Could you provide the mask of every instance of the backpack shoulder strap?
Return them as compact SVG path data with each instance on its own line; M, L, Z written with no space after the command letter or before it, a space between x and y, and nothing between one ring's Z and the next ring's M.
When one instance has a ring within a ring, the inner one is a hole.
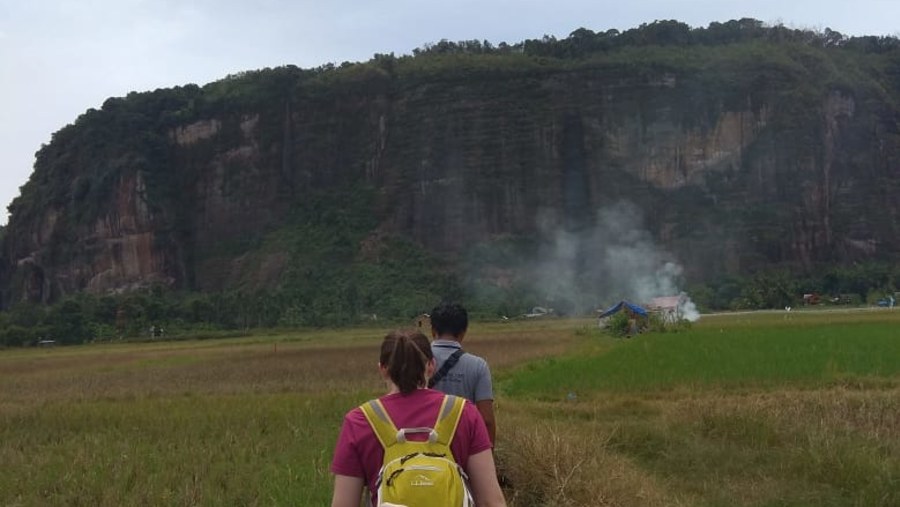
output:
M452 395L445 395L434 427L438 435L437 442L445 446L449 446L453 439L460 419L462 414L464 405L466 401L464 398Z
M384 449L386 449L397 442L397 435L398 431L381 402L377 399L373 399L361 405L360 408L373 430L376 436Z
M448 372L453 368L465 352L460 348L453 352L444 362L441 367L428 381L428 387L431 388L438 382L445 377Z

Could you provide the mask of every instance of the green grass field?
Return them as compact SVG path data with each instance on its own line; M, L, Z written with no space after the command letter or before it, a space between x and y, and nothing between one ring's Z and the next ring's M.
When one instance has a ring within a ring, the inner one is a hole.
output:
M558 400L569 391L592 393L613 391L625 392L718 387L731 389L794 386L871 381L881 383L900 374L900 333L896 321L844 315L797 314L790 314L791 320L761 314L754 319L727 317L708 317L686 333L673 333L624 341L611 350L602 346L605 339L598 334L595 351L579 351L578 356L550 359L529 366L526 371L518 373L506 383L506 393L513 395L538 395Z
M594 322L556 320L473 324L466 348L489 359L496 376L499 462L513 486L506 492L511 506L675 505L694 506L900 506L900 312L875 312L751 314L705 317L688 331L615 340L594 330ZM82 505L328 505L332 480L327 467L344 412L382 390L375 368L383 328L273 334L234 339L0 351L0 506Z

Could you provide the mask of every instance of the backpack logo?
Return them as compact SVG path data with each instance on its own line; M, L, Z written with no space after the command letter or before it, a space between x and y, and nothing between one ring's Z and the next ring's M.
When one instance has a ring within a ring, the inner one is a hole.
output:
M417 475L410 483L411 486L418 487L431 487L435 485L434 481L433 481L424 475Z

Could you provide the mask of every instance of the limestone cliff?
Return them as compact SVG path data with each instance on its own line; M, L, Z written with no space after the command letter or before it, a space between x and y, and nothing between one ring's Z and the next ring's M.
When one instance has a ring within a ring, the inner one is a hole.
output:
M46 302L77 291L119 291L156 283L199 290L276 287L290 258L272 237L289 224L295 206L327 194L324 206L340 206L361 186L373 190L369 243L387 234L404 235L453 264L468 247L510 237L536 237L553 228L575 232L595 227L598 210L625 198L639 206L655 239L698 280L778 264L810 269L817 264L900 258L898 235L900 162L898 91L876 74L858 83L808 85L818 69L800 59L785 71L780 62L748 64L736 72L720 61L683 68L655 63L639 67L613 60L562 67L538 62L522 70L458 69L425 73L412 58L385 65L382 61L314 73L285 69L232 78L200 88L194 86L113 99L60 132L39 157L34 174L13 207L3 246L3 306L24 299Z

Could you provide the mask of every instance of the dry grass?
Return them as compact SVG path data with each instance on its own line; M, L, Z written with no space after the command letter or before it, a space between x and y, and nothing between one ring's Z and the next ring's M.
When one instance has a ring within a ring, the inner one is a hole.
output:
M731 393L718 391L702 392L668 392L665 396L617 394L592 398L589 402L503 401L498 412L503 439L498 449L500 459L515 488L508 492L514 506L663 505L754 505L896 505L900 495L900 435L900 389L854 390L839 386L824 389Z
M330 496L329 458L342 413L383 389L374 366L383 329L358 329L196 342L111 345L0 352L0 461L9 466L0 479L0 505L323 505ZM869 378L809 386L670 386L661 390L598 390L583 392L574 401L505 397L502 385L529 369L519 367L534 359L576 353L580 356L599 355L616 344L598 342L589 322L551 320L473 325L465 349L486 357L499 380L497 458L513 487L507 491L511 507L576 506L726 506L827 505L900 506L900 388L896 378ZM705 324L751 326L746 315ZM781 322L773 316L762 327Z
M0 351L0 460L7 472L0 476L0 505L40 506L45 505L324 505L330 496L329 458L343 413L355 405L385 389L375 369L383 329L360 329L209 341L95 345L79 347ZM498 369L549 354L562 353L575 339L559 322L473 326L466 347L485 356Z
M53 401L134 399L175 395L212 395L257 393L378 391L382 385L377 373L378 349L384 330L355 330L345 335L326 333L311 338L303 334L282 336L260 343L258 339L241 339L197 342L108 345L8 352L0 355L0 413ZM467 349L484 356L494 368L501 369L538 357L562 353L574 341L571 332L540 324L530 327L519 326L512 332L505 326L487 326L482 331L475 325L465 345Z
M506 489L510 507L556 506L561 507L588 506L676 506L685 504L667 492L665 486L626 457L616 453L609 445L616 430L615 426L603 426L574 421L545 421L534 417L534 408L527 403L518 403L507 406L502 412L503 437L497 449L499 467L512 486Z

